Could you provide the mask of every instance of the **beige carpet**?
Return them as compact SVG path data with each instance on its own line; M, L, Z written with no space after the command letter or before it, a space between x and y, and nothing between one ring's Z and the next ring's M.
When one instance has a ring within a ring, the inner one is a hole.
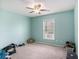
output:
M66 59L66 52L64 48L58 47L56 47L52 46L54 47L51 46L39 44L31 44L24 46L17 48L16 47L17 53L11 56L12 58L13 59Z

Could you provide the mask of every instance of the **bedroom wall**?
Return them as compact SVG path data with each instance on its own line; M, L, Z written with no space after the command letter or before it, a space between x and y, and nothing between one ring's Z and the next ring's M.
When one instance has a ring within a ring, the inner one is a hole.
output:
M30 21L28 17L21 15L20 15L10 12L4 10L0 10L0 49L1 49L11 43L15 43L18 44L24 42L26 42L26 38L27 40L30 36Z
M74 8L75 12L74 10L74 18L75 16L74 20L75 19L74 23L75 27L75 38L76 48L76 52L78 55L78 1L76 1L75 10Z
M32 25L31 31L32 33L31 34L34 39L36 39L36 42L41 42L46 43L52 45L61 45L65 44L66 41L70 41L74 42L74 10L69 10L71 11L67 11L53 14L42 16L38 17L40 16L31 18L32 19L31 22L31 27ZM56 34L55 39L56 40L49 40L43 39L43 20L52 20L55 19L55 21L56 25L55 23L56 27L55 29L57 29L55 31L55 36Z

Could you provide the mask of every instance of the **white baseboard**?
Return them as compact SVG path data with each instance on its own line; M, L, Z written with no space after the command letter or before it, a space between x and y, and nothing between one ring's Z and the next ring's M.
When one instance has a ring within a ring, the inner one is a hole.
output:
M38 44L44 44L53 46L64 47L64 45L63 45L51 44L43 42L35 42Z

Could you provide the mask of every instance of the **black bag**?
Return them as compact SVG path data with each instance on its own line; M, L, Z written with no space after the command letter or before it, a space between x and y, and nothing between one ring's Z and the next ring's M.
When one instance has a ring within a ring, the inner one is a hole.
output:
M71 51L68 51L67 54L67 59L78 59L78 57L76 53Z

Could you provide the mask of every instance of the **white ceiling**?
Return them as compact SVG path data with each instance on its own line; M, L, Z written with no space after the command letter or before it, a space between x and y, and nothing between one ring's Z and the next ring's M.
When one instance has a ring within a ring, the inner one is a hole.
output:
M48 11L44 12L46 11L42 12L43 13L39 15L34 13L30 14L32 13L28 13L28 12L32 11L25 8L26 7L32 4L33 4L34 0L0 0L1 1L1 5L0 8L2 8L2 9L10 11L16 13L24 15L31 17L37 16L44 15L48 14L53 13L64 11L74 9L75 4L75 0L38 0L38 2L42 2L48 10L51 10L49 11Z

